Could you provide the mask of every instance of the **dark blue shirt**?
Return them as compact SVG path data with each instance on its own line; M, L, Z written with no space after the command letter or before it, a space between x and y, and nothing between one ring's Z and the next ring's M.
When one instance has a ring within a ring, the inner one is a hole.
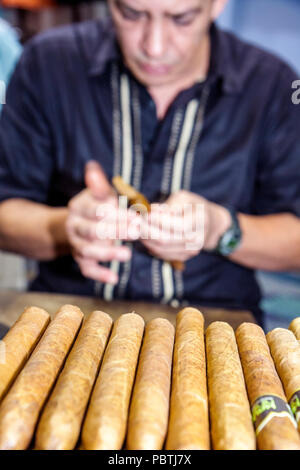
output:
M219 204L232 207L245 214L261 215L288 212L300 215L300 148L299 137L300 107L292 104L292 82L297 78L292 70L278 58L244 42L212 25L211 31L212 51L208 77L205 82L196 84L178 95L162 121L157 120L154 102L144 86L137 82L122 62L112 27L109 22L92 21L56 29L35 37L26 47L8 88L7 99L0 121L0 201L10 198L24 198L52 206L65 206L72 197L84 188L84 168L87 160L99 160L109 179L119 173L153 202L163 202L171 193L180 189L191 191ZM133 243L133 257L129 263L108 263L120 276L120 283L114 287L85 279L70 255L39 264L39 275L30 288L37 290L102 296L107 299L120 298L170 303L175 302L221 307L249 309L258 314L260 293L253 270L231 262L224 257L204 252L189 260L183 273L171 271L168 264L150 256L140 242Z

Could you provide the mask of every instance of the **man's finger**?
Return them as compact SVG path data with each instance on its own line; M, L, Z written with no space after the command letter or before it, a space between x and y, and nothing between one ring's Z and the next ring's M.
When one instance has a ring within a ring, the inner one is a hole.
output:
M113 284L117 284L118 280L118 275L107 268L98 264L98 263L92 260L88 260L83 258L77 257L76 260L84 277L92 279L96 281Z
M91 195L90 190L87 189L82 191L81 195L76 196L69 202L68 206L70 213L82 216L86 219L96 220L100 220L106 217L110 217L110 214L115 213L118 207L117 205L118 203L117 199L113 196L108 198L104 201L99 201L101 200L95 198Z
M118 246L114 245L111 241L104 241L104 243L94 242L95 243L88 242L84 239L73 234L72 240L73 252L73 257L78 257L85 258L99 262L105 262L115 260L122 262L128 261L131 256L131 250L126 246Z
M116 246L112 245L108 246L98 245L100 244L87 244L83 249L83 253L85 257L95 259L95 260L105 262L113 260L117 260L123 262L129 261L131 257L131 251L128 247L124 246Z
M187 243L173 246L169 248L166 246L153 242L150 240L142 240L143 245L152 253L153 253L157 256L166 260L174 260L183 261L191 256L195 256L200 253L202 247L200 244L192 243Z
M167 208L161 209L156 209L146 216L142 218L142 223L143 231L150 234L153 232L153 237L157 238L156 232L163 232L168 231L171 233L179 233L185 234L191 231L197 231L201 229L204 223L204 215L202 209L195 207L188 208L181 208L181 213Z
M98 162L91 160L86 164L85 169L85 183L87 187L91 192L93 196L99 199L104 199L110 196L116 194L113 188L109 182L105 173L101 166Z

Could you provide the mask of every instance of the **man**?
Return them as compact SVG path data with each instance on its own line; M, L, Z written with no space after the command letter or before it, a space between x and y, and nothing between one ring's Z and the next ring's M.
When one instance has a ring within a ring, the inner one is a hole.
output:
M291 103L291 85L296 77L289 67L276 58L217 29L214 22L227 0L109 0L114 29L108 23L92 22L63 28L36 38L27 46L10 86L0 129L0 248L20 253L41 260L39 274L31 289L100 295L108 300L115 298L154 300L175 305L187 303L251 309L260 321L260 292L254 276L254 269L277 270L300 269L300 154L298 142L299 108ZM112 176L120 175L155 204L148 221L142 217L143 232L131 229L141 217L133 214L124 207L117 212L118 200L111 184ZM183 208L203 207L204 215L203 238L193 230L193 209L184 220ZM160 212L166 224L173 227L188 226L182 238L165 237L158 221ZM170 263L175 260L186 263L183 271L173 270ZM117 225L117 241L103 235ZM146 228L159 236L141 237Z

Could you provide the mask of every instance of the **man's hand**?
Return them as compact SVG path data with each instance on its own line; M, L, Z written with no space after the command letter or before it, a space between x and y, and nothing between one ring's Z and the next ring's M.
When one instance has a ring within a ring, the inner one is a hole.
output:
M167 261L172 261L176 260L184 262L193 257L199 254L202 249L210 250L216 247L220 237L229 227L231 222L231 218L228 210L223 207L211 202L196 194L182 190L169 197L165 204L152 204L149 216L143 219L141 226L142 243L148 248L151 254Z
M108 181L100 165L96 162L91 161L86 164L85 175L85 181L87 188L71 199L68 206L69 212L66 223L67 234L72 250L73 257L77 262L83 275L94 280L115 284L118 282L118 276L109 269L98 263L116 260L123 262L129 260L132 254L128 247L116 245L115 240L133 240L137 238L136 231L130 229L130 223L135 218L134 214L126 209L122 210L118 207L118 198L114 190Z

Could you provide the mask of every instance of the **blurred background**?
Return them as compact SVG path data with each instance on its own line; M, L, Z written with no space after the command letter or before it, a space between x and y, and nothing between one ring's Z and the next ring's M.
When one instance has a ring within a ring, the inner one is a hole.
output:
M107 13L105 1L47 0L0 0L0 85L7 84L10 76L22 50L22 46L29 38L42 31L52 27L73 22L82 21L101 17ZM230 0L218 23L225 29L232 31L242 38L258 45L280 56L286 61L300 74L300 0ZM292 319L300 314L300 272L278 273L258 272L257 276L263 292L262 308L265 314L266 332L277 326L287 327ZM26 260L14 255L5 254L0 252L0 288L6 288L20 290L25 290L28 280L35 274L35 264L30 260ZM0 107L4 97L0 87Z

